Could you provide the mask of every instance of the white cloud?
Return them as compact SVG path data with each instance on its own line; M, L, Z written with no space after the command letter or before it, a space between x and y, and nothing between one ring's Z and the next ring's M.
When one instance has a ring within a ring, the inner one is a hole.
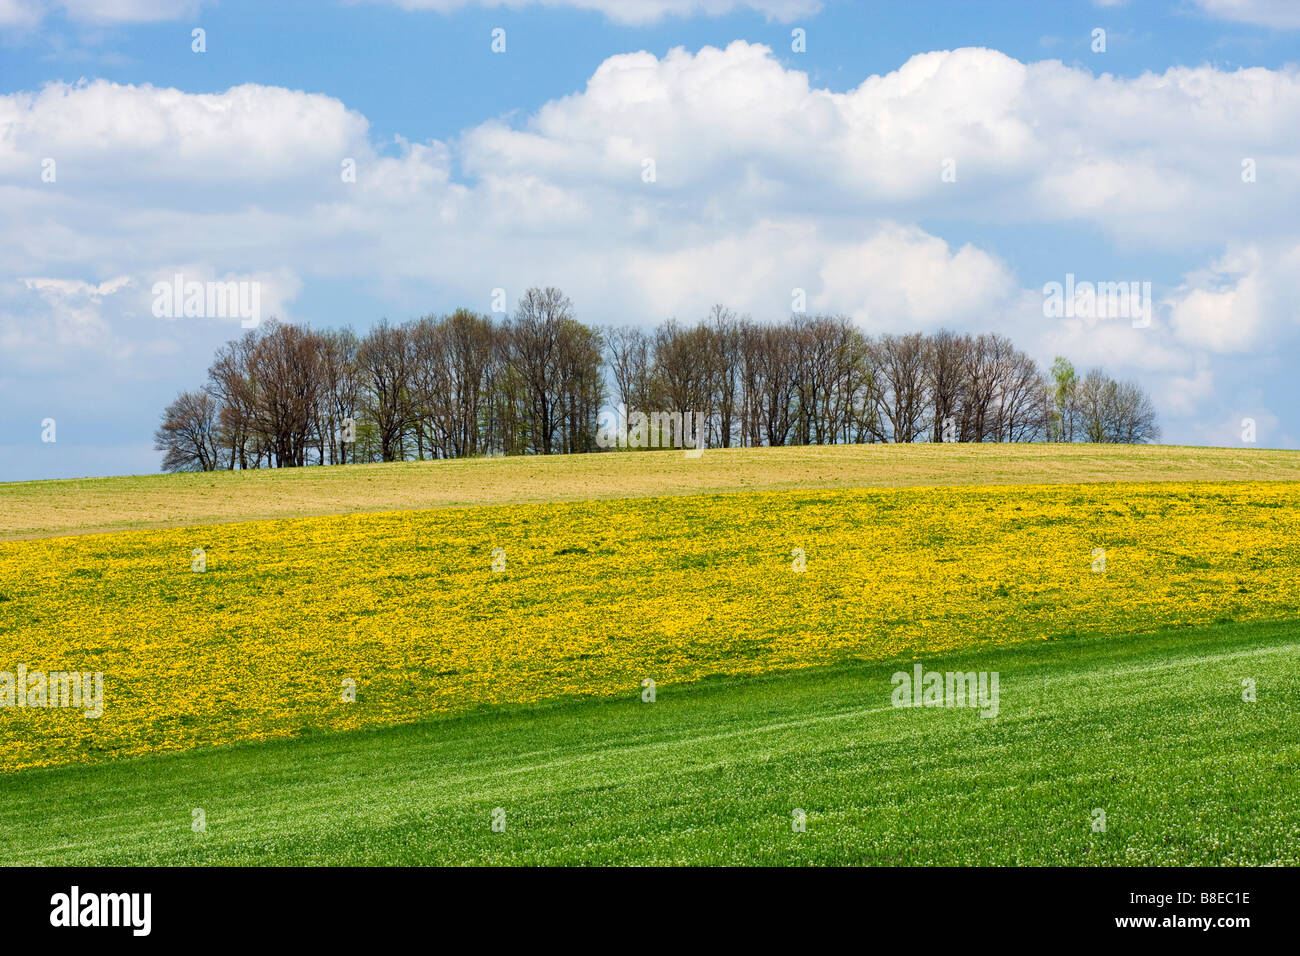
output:
M124 85L100 80L49 84L37 93L17 93L0 97L0 176L20 182L35 158L53 158L64 181L96 175L102 188L143 181L154 187L160 182L176 182L208 187L225 182L252 185L338 170L340 158L362 151L363 158L370 155L366 119L332 97L252 84L242 85L217 94L192 94L169 88ZM100 170L108 163L107 178Z
M42 15L42 9L32 0L0 0L0 27L18 27L27 28L39 23Z
M441 13L449 13L467 7L518 9L533 6L556 8L566 7L599 12L615 22L636 25L658 22L666 17L719 16L742 10L750 10L760 13L770 20L787 23L798 17L816 14L822 7L821 0L371 0L371 2L386 2L408 10L429 10Z
M60 8L72 19L85 22L102 23L154 22L172 20L195 14L204 0L55 0L49 6Z
M1199 411L1215 394L1215 377L1206 359L1201 356L1192 360L1191 368L1183 373L1154 378L1153 400L1164 415L1195 419Z
M603 62L581 92L549 102L517 129L495 120L467 130L453 143L373 145L365 118L331 97L250 84L207 95L98 81L0 97L0 180L19 188L37 182L42 158L57 160L61 185L13 197L17 203L57 203L63 189L79 192L78 201L145 194L165 209L236 210L241 200L267 211L304 205L340 223L366 216L357 202L433 207L439 217L473 215L476 228L507 217L514 225L590 234L594 217L644 237L697 225L719 231L751 228L757 221L818 219L850 230L866 220L931 217L978 222L1091 223L1120 241L1176 247L1293 230L1288 210L1300 205L1300 74L1295 69L1220 71L1207 66L1121 80L1048 61L1026 65L990 49L925 53L842 94L812 87L805 73L784 68L766 47L737 41L726 48L618 55ZM358 162L358 189L342 188L338 164L349 156ZM1243 184L1239 171L1244 153L1257 162L1258 182ZM646 159L655 162L656 182L641 181ZM957 181L944 183L940 173L951 158ZM455 183L451 170L458 163L471 180Z
M1171 325L1180 342L1217 353L1241 353L1274 350L1295 339L1300 331L1300 314L1296 311L1300 298L1300 242L1275 249L1252 243L1234 246L1208 268L1188 273L1182 286L1170 295Z
M822 7L822 0L349 0L355 3L363 2L386 3L408 10L425 10L445 14L472 7L513 10L534 6L594 11L617 23L635 25L656 23L667 17L719 16L746 10L761 14L770 21L789 22L799 17L815 15ZM140 23L173 20L195 16L207 0L0 0L0 27L31 27L55 10L76 22L91 24Z
M1124 79L1093 74L1052 61L1026 65L993 50L969 49L916 55L893 73L868 78L845 94L810 87L806 74L783 67L765 47L737 41L725 49L673 50L662 59L645 52L609 57L594 74L583 92L547 103L522 129L491 122L466 132L461 143L464 166L469 173L495 179L540 177L552 183L631 191L647 158L655 160L658 196L710 195L712 208L755 219L783 211L867 215L938 215L983 221L1090 222L1118 239L1175 246L1221 239L1228 234L1292 227L1284 209L1300 204L1300 74L1295 69L1220 71L1208 66ZM1246 155L1257 161L1258 183L1243 184L1240 164ZM957 181L944 183L940 173L951 159Z
M1201 426L1201 434L1205 443L1229 447L1284 447L1288 437L1283 431L1281 419L1264 405L1261 393L1257 390L1252 390L1250 398L1241 397L1234 403L1234 410ZM1248 419L1254 421L1255 435L1253 443L1242 437L1247 434Z
M995 307L1005 302L1016 290L1011 271L995 257L969 244L953 252L945 241L913 227L888 224L868 241L831 249L822 256L824 264L819 272L824 286L813 302L824 311L842 311L852 316L864 328L872 332L930 330L942 325L976 327L988 322Z
M0 313L0 340L7 350L31 349L39 344L64 349L86 349L112 357L121 357L122 348L109 323L101 314L100 307L106 298L114 296L130 285L130 278L122 276L97 284L76 280L34 277L22 280L25 289L37 295L46 307L37 323L8 322Z
M750 9L772 21L787 22L818 13L824 5L822 0L348 0L352 2L386 3L408 10L425 10L445 14L472 7L512 10L533 6L587 10L600 13L615 22L632 25L656 23L668 17L719 16ZM194 17L208 0L0 0L0 27L30 27L55 10L76 22L99 24L155 22ZM1300 29L1300 8L1291 0L1190 0L1199 11L1215 18L1278 29ZM1103 8L1123 6L1127 0L1094 0L1094 5Z
M1300 28L1300 5L1293 0L1193 0L1197 7L1208 15L1231 21L1280 29L1291 29Z
M204 0L0 0L0 27L28 27L36 25L46 16L56 11L77 22L89 24L113 24L169 21L196 14Z

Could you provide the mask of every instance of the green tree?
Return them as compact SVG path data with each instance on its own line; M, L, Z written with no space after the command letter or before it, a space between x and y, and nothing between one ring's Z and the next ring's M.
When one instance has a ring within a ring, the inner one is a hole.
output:
M1052 420L1049 426L1051 440L1068 442L1073 441L1077 414L1076 398L1079 382L1077 372L1069 360L1061 356L1056 356L1051 367L1050 372L1054 386Z

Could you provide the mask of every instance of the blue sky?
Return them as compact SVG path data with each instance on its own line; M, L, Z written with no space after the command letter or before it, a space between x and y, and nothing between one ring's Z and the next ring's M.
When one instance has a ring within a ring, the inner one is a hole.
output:
M1300 181L1300 3L1278 0L839 2L835 0L413 0L363 3L0 0L0 201L6 210L0 284L0 481L156 471L150 437L163 404L200 381L217 345L240 332L237 320L156 318L149 310L152 283L174 273L263 283L266 311L326 328L470 307L487 310L492 289L555 283L572 296L580 318L598 324L698 318L716 301L769 320L788 314L790 288L806 288L812 309L850 314L869 332L948 328L1004 332L1045 363L1058 353L1139 381L1153 392L1171 443L1240 444L1240 419L1256 418L1260 446L1298 447L1300 394L1287 361L1297 345ZM1050 320L1042 314L1042 286L1069 273L1094 281L1151 281L1153 327ZM339 181L342 159L357 161L358 183ZM57 442L41 442L43 419L57 420ZM505 29L506 52L490 50L492 29ZM206 52L191 51L193 28L206 31ZM806 30L806 52L790 49L793 29ZM655 159L657 181L642 181L643 159ZM41 181L44 160L57 162L56 182ZM1255 182L1241 180L1247 158L1259 167ZM1094 29L1105 29L1105 52L1094 51ZM939 178L951 159L956 181Z

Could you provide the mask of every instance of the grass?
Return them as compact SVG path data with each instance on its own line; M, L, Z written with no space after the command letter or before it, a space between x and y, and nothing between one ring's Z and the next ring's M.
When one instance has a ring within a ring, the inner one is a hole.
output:
M0 483L0 540L358 512L771 490L954 485L1136 481L1300 480L1300 451L1162 446L920 444L709 450L699 459L685 459L682 452L635 453L481 459L415 463L11 483Z
M653 704L636 696L500 708L405 726L0 775L0 862L8 864L1000 864L1219 865L1300 864L1300 704L1293 689L1300 666L1300 625L1273 623L1176 630L1125 641L1100 636L929 658L928 669L995 670L1000 673L1000 713L992 720L962 708L892 708L890 674L912 660L808 670L759 678L728 678L661 690ZM1242 702L1244 678L1256 681L1258 702ZM793 810L806 811L806 833L792 832ZM505 810L506 832L491 831L492 812ZM192 832L193 810L206 813L206 833ZM1093 832L1094 809L1106 810L1106 832Z

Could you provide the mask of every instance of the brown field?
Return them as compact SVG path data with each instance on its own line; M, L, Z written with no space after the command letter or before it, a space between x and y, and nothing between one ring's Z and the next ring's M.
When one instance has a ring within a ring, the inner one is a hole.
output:
M910 445L810 446L769 449L711 449L695 460L678 451L480 459L255 471L11 483L0 484L0 540L358 512L788 489L834 489L949 485L1104 482L1264 480L1300 481L1300 451L1175 446L914 444Z

